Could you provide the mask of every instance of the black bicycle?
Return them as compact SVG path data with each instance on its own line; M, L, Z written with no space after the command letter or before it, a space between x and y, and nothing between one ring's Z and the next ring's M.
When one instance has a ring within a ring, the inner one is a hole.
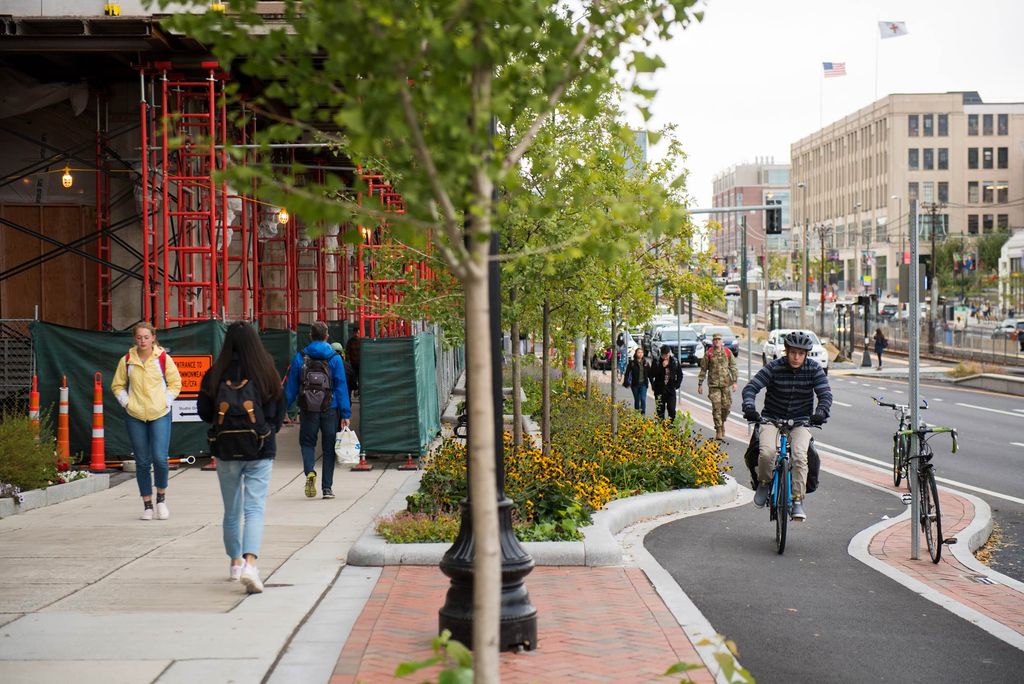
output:
M779 432L776 460L772 473L771 486L768 504L770 520L775 523L775 538L778 555L784 553L786 543L788 522L792 516L793 506L792 483L792 462L790 456L790 433L793 428L811 425L805 420L762 418L759 424L770 424L776 427Z
M909 461L909 437L902 434L904 430L909 430L911 426L911 415L910 406L905 404L886 403L883 397L872 397L873 401L879 406L893 409L896 413L899 425L893 436L893 449L892 453L893 467L892 473L894 486L898 487L903 479L907 477ZM927 400L922 400L921 409L928 409ZM910 485L908 479L907 484L908 490Z
M912 434L917 434L919 445L919 456L908 456L908 460L918 459L919 522L923 531L932 562L937 564L940 560L942 548L945 542L942 533L940 505L932 460L933 452L928 442L933 434L950 433L952 440L952 454L958 451L957 432L954 428L935 426L923 426L916 430L905 429L899 433L909 439Z

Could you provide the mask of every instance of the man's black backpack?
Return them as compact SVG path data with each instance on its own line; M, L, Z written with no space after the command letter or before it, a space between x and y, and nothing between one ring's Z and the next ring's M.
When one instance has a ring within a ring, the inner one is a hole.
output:
M214 405L216 412L214 423L208 434L212 454L220 458L231 460L241 460L258 458L265 440L271 433L271 429L266 422L258 389L255 384L244 378L235 384L228 378L220 383Z
M304 355L304 363L301 378L300 389L297 402L300 409L311 412L323 412L330 409L333 395L332 376L330 366L330 360L333 356L326 359L317 359Z

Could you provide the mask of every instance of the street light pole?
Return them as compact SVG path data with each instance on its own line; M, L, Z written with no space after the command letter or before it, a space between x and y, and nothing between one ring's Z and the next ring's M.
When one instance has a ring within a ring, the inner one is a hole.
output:
M820 280L821 293L820 300L820 323L819 334L825 336L825 301L826 295L825 272L825 238L831 234L832 227L821 223L818 227L821 254L820 269Z
M801 182L796 186L803 190L803 208L802 212L803 216L803 229L802 233L803 263L801 272L802 286L802 298L800 310L800 328L806 328L806 309L808 302L808 254L807 239L809 223L807 213L807 183Z
M862 264L862 258L860 252L861 225L860 224L860 212L861 202L857 201L854 205L855 216L854 233L855 251L854 258L855 268L854 272L855 280L855 290L862 281L862 275L863 271Z

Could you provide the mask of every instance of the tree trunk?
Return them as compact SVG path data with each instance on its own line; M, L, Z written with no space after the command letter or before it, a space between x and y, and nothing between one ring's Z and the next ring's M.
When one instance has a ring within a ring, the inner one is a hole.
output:
M543 349L542 362L542 452L545 456L550 454L550 391L551 387L550 378L550 299L545 295L543 305L542 332L542 345Z
M591 365L592 351L591 339L589 332L585 338L585 351L584 358L586 379L585 382L585 396L588 401L591 396L591 373L592 369ZM588 315L586 330L590 331L590 320Z
M472 526L474 541L473 564L473 590L474 612L472 633L475 681L500 682L499 642L501 579L501 559L497 502L496 457L498 449L496 427L494 392L501 390L492 386L492 354L497 353L499 341L492 339L490 328L490 307L488 267L489 240L480 239L491 233L490 207L483 201L484 207L473 219L466 244L469 254L464 283L466 332L467 382L470 432L469 445L469 493L472 504ZM480 170L473 185L478 199L491 197L491 180Z
M612 434L617 434L618 422L616 396L618 353L616 331L617 307L613 305L611 312L611 337L612 351L610 375L611 377L610 396L611 402L611 426Z
M518 448L522 447L523 442L522 425L523 421L522 410L522 402L520 396L522 386L521 377L521 363L518 319L513 318L510 327L510 337L512 345L512 387L513 409L513 445ZM510 296L510 301L514 302L514 292Z

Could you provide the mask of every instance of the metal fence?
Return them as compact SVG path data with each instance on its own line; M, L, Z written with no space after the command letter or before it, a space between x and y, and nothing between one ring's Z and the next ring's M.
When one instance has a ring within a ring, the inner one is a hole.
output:
M33 371L33 346L29 327L34 319L0 319L0 417L13 413L27 415L29 394L31 387Z

